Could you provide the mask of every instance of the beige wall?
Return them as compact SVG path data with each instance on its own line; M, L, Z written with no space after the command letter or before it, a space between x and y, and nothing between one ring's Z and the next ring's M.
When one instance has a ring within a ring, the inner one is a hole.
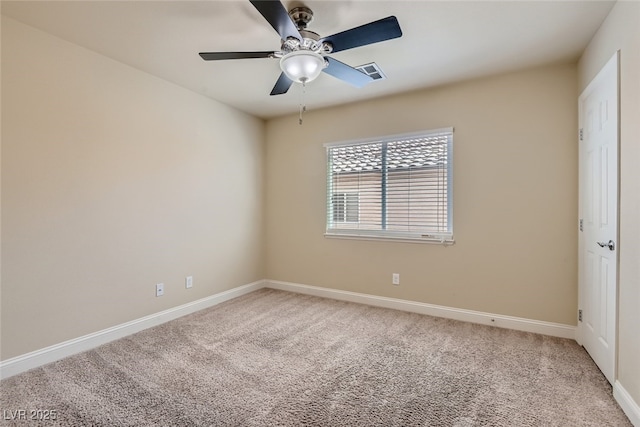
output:
M268 279L287 281L553 322L575 325L577 305L577 89L576 65L559 65L467 82L442 88L316 111L310 101L303 125L298 127L296 116L287 116L267 122L266 169L266 270ZM454 126L454 246L334 239L325 239L325 151L323 143L440 128ZM391 286L391 273L401 273L401 286Z
M579 87L581 92L615 52L620 50L620 186L619 287L619 335L618 380L639 406L640 403L640 167L640 2L619 1L615 6L585 51L578 65Z
M2 360L172 307L263 278L262 257L263 132L264 122L154 77L3 17L2 24ZM165 297L154 296L156 282L165 282ZM183 284L186 275L194 275L194 287L187 291Z

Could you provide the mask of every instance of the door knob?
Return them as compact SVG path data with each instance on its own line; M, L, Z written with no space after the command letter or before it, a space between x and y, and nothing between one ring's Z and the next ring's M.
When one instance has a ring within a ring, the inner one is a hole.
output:
M607 241L609 242L597 242L597 244L601 247L608 247L612 252L615 248L615 243L611 240Z

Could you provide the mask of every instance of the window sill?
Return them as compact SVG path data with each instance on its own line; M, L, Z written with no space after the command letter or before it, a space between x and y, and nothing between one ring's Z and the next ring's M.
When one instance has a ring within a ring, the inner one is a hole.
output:
M452 238L437 238L433 237L429 238L417 237L395 236L386 236L364 235L340 233L330 233L328 232L324 234L325 238L336 239L361 240L376 241L386 241L425 244L432 244L446 246L450 246L455 244L455 240Z

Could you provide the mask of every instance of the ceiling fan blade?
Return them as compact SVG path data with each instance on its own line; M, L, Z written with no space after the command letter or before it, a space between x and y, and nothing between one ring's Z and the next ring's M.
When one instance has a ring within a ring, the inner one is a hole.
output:
M362 72L348 65L330 57L325 57L329 64L327 67L323 69L324 72L344 81L358 87L362 87L373 80L373 78Z
M202 52L198 54L202 57L202 59L209 61L210 60L224 60L235 59L258 58L266 58L273 57L275 52L255 52Z
M293 37L299 40L303 40L296 26L291 19L287 11L280 1L276 0L249 0L252 4L263 16L278 33L283 41L290 37Z
M357 27L320 39L320 42L329 42L333 47L332 52L336 52L400 37L402 36L402 31L395 16L391 16Z
M283 71L278 79L270 94L271 95L277 95L286 93L294 82L286 76Z

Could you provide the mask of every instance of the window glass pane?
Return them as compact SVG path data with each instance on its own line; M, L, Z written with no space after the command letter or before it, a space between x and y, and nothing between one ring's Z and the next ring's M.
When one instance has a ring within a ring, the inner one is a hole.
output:
M451 162L452 130L415 135L340 145L328 146L327 207L327 232L332 233L386 236L425 237L452 236L451 222Z

